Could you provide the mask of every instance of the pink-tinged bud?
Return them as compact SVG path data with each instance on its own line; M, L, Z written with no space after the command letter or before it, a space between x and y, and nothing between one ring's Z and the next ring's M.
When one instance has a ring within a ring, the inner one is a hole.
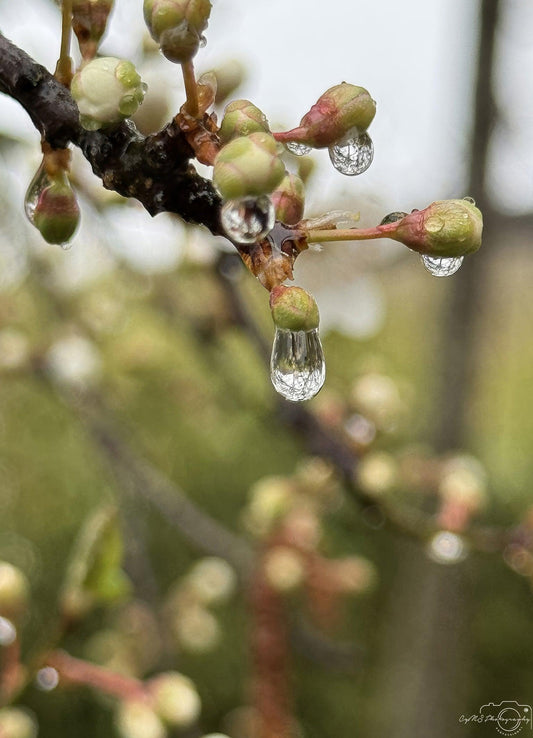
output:
M232 140L221 149L214 162L213 181L215 186L223 197L228 200L250 196L258 196L271 193L283 178L285 171L284 165L278 154L278 146L272 136L265 132L257 132L247 136L241 136Z
M398 241L421 254L436 257L457 257L466 255L477 251L481 245L483 222L481 211L468 199L436 201L423 210L414 211L395 223L391 223L382 227L388 237Z
M366 131L375 116L376 104L366 89L344 82L329 89L323 94L302 119L299 126L293 130L276 135L277 140L298 142L316 148L325 148L333 145L344 138L351 131L356 128L359 133Z
M256 106L248 100L243 99L234 101L227 105L224 112L224 116L220 127L219 134L220 140L224 144L233 139L240 136L248 136L253 133L258 132L270 132L267 119L263 112Z
M310 331L318 328L319 322L319 313L317 304L313 296L300 287L292 287L278 286L273 288L270 294L270 304L273 320L277 328L292 331Z
M33 223L47 242L53 244L64 244L69 242L78 227L80 216L80 212L76 197L66 177L52 181L51 185L43 190L38 199L33 215Z
M303 218L305 199L305 193L303 181L296 175L288 173L270 196L271 200L274 205L276 214L276 219L288 225L293 225L299 222Z
M72 21L72 27L77 37L82 55L84 59L93 57L100 41L105 32L108 18L114 4L114 0L74 0L72 7L73 16Z

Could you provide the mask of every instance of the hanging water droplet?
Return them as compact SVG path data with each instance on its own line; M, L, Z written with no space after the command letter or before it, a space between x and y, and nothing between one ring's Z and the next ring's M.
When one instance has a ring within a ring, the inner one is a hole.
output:
M360 133L356 130L347 135L345 138L329 148L329 153L330 159L336 170L345 175L350 176L359 175L367 170L372 162L374 154L373 142L367 132Z
M275 225L275 209L269 197L264 195L257 198L249 197L226 201L221 210L221 223L227 235L237 243L253 243L267 235Z
M41 164L29 185L24 200L24 207L27 218L32 225L34 224L34 219L35 209L39 199L43 191L52 184L52 181L46 172L43 162Z
M203 35L201 35L199 39L199 46L200 48L204 48L206 46L207 42L207 38Z
M309 154L311 151L311 147L305 144L291 141L285 144L287 149L293 154L297 156L303 156Z
M323 385L325 378L325 360L319 334L317 329L306 331L292 331L277 328L274 341L271 359L271 380L276 391L289 400L294 402L308 400L317 394Z
M467 202L468 202L473 205L477 204L476 203L474 198L470 196L467 196L462 199Z
M464 257L433 257L426 255L422 255L422 260L425 267L433 276L442 277L450 276L457 272L463 263Z

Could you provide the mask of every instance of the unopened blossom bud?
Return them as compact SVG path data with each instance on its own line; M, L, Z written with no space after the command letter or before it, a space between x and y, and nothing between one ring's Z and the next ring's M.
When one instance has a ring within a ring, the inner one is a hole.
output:
M241 136L248 136L253 133L258 132L270 132L268 122L265 115L261 110L248 100L243 99L231 102L225 109L224 115L219 132L219 136L222 143L226 143L232 139Z
M167 734L166 730L161 720L154 710L144 702L137 700L128 700L121 703L118 708L115 720L118 734L123 738L166 738Z
M304 580L305 574L304 562L298 552L293 549L286 546L279 545L272 548L266 553L263 564L265 577L269 585L275 590L281 592L290 592L300 587Z
M399 221L383 227L388 237L401 242L410 248L422 254L437 257L457 257L466 255L477 251L481 245L483 223L481 211L468 199L436 201L423 210L417 210L409 214Z
M152 37L159 42L163 53L169 60L179 63L184 63L194 57L199 47L202 33L207 26L211 8L211 0L144 0L144 18Z
M293 225L299 222L303 218L305 199L305 193L304 184L300 177L294 174L287 174L270 196L275 208L277 220L289 225Z
M33 215L33 223L47 242L51 244L67 244L74 234L78 226L80 218L80 212L76 196L66 176L64 175L54 180L41 192L35 207Z
M37 723L33 717L28 711L15 707L8 706L0 709L0 735L3 738L36 738L38 731Z
M181 728L186 728L192 725L197 719L200 713L201 706L200 699L194 684L190 679L178 672L166 672L155 677L146 685L152 697L154 709L160 718L167 724Z
M234 59L229 59L219 67L213 70L217 80L217 90L215 100L217 104L223 103L243 82L246 76L246 69L244 65L241 61Z
M99 43L106 29L107 21L115 0L73 0L72 9L72 27L78 39L82 56L86 58L94 56Z
M131 62L112 57L100 57L86 64L73 78L71 88L72 95L78 105L81 125L88 130L95 130L113 125L134 114L143 100L145 92L145 88L134 66Z
M271 193L282 179L285 173L285 167L278 155L278 145L272 136L265 132L257 132L247 136L242 136L234 139L221 149L214 162L213 181L223 198L230 200L248 196L259 196Z
M270 304L273 320L277 328L293 331L308 331L318 328L319 322L319 313L316 301L310 294L300 287L293 287L277 286L270 292Z
M341 140L352 130L356 129L361 133L367 129L375 116L376 104L366 89L344 82L329 89L323 94L302 119L298 127L283 134L277 134L278 140L298 142L316 148L322 148L329 147Z
M0 561L0 616L15 620L23 614L28 606L29 598L29 583L22 571L8 562Z

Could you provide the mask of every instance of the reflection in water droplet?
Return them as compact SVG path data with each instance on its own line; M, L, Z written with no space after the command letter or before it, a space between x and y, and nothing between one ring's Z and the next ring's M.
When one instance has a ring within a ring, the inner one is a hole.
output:
M469 196L467 196L462 199L472 204L473 205L475 205L476 204L474 198Z
M0 646L5 647L12 645L15 641L17 637L17 632L15 627L11 621L6 618L0 616Z
M369 135L365 132L360 134L355 130L341 141L329 148L329 153L330 159L334 167L341 173L350 176L358 175L366 171L372 162L374 154L374 150L373 143Z
M65 251L67 251L71 249L73 244L69 241L70 242L65 242L61 244L60 243L60 248Z
M325 378L325 360L319 334L317 329L306 331L296 331L284 330L277 328L275 336L271 359L271 379L276 391L289 400L294 402L308 400L317 394L323 385Z
M207 40L205 36L203 35L201 35L199 39L199 46L200 48L204 48L206 46L207 42Z
M462 538L458 535L449 531L440 531L431 538L427 548L427 553L430 558L437 563L444 564L455 564L461 562L466 558L467 552L466 546Z
M444 219L439 216L431 216L425 220L424 226L426 231L433 234L440 232L444 227L445 223Z
M31 224L34 225L34 213L40 196L47 187L51 186L52 182L45 169L42 162L35 175L31 181L26 193L24 201L24 207L26 215Z
M426 255L422 255L422 260L425 267L432 275L439 277L444 277L452 275L457 272L463 263L464 257L433 257Z
M305 144L297 142L286 142L286 147L291 153L297 156L303 156L309 154L311 151L311 147Z
M275 225L275 209L269 197L264 195L257 198L250 197L226 201L221 210L221 223L227 235L237 243L253 243L267 235Z
M47 692L51 691L56 688L59 682L59 675L56 669L52 667L44 667L38 671L35 678L36 686L41 690Z

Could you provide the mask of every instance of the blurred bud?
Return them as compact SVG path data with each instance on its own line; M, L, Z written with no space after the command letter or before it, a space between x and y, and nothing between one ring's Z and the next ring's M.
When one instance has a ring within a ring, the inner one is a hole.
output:
M0 561L0 615L6 618L14 620L18 619L28 608L30 593L29 583L26 577L21 570L7 562Z
M305 191L304 184L300 177L294 174L286 174L286 175L270 196L275 208L277 220L289 225L293 225L299 222L303 218L305 199Z
M28 361L30 352L28 339L24 334L15 329L9 328L0 329L0 370L14 370L22 368Z
M201 705L199 696L192 680L177 672L166 672L155 677L147 683L147 687L153 698L155 711L164 722L180 728L186 728L195 723L200 713Z
M173 622L173 630L182 648L187 651L194 653L205 653L211 651L220 643L221 635L219 624L215 616L203 607L195 605L180 608Z
M81 54L84 59L91 58L95 55L98 45L106 29L107 21L113 6L114 0L73 0L72 7L72 26L79 42Z
M304 494L308 495L314 498L325 498L329 499L333 490L337 488L335 474L332 464L321 457L316 456L314 457L304 458L297 466L295 474L296 481L301 488Z
M377 579L377 572L375 566L369 561L362 557L352 556L330 562L332 573L338 586L341 591L353 593L361 593L367 591L375 586Z
M439 484L439 493L444 500L451 501L458 503L467 508L471 512L475 512L482 508L486 502L486 473L480 462L473 457L466 455L460 455L448 460L444 465L443 474Z
M101 57L93 60L81 68L73 78L71 88L72 95L78 105L81 125L88 130L95 130L115 124L134 114L143 100L145 92L145 88L132 62L111 57Z
M216 104L221 104L234 93L237 88L243 83L246 77L246 68L244 64L238 60L231 59L226 61L219 67L213 70L217 80L217 90L215 100Z
M398 241L421 254L436 257L457 257L466 255L477 251L481 245L483 222L481 211L468 199L436 201L423 210L416 210L400 220L385 226L387 237Z
M305 575L305 567L300 555L295 550L285 546L275 546L265 554L263 563L264 573L267 581L274 590L281 592L290 592L300 587L303 582Z
M84 650L86 656L90 661L100 665L116 673L131 676L139 676L142 672L138 667L137 660L132 650L131 645L127 638L121 632L116 630L107 629L96 632L86 643Z
M234 101L227 105L225 109L219 132L220 141L224 144L235 138L242 136L248 136L253 133L258 132L270 132L269 125L266 117L261 110L248 100L243 99Z
M285 515L292 505L293 499L292 485L285 477L270 476L261 479L253 485L250 491L250 500L245 512L245 523L252 533L259 535L264 535Z
M356 474L356 479L362 490L368 494L374 496L380 496L390 491L396 485L398 477L398 470L396 461L391 454L384 452L376 452L364 456L359 463Z
M292 287L278 286L273 288L270 294L270 304L273 321L276 327L284 330L297 331L308 331L318 328L319 322L318 306L312 295L299 287Z
M323 94L302 119L298 127L292 131L277 136L280 141L292 141L308 145L314 148L322 148L329 147L341 140L352 130L356 129L361 133L367 130L375 115L376 106L374 101L366 89L343 82L329 89Z
M166 738L167 734L164 725L154 710L143 702L130 700L120 703L115 717L115 721L118 732L122 738Z
M389 376L372 372L362 376L355 381L351 392L352 398L358 410L375 423L378 428L388 431L393 429L402 410L402 403L396 383Z
M11 621L4 617L0 615L0 647L7 647L12 645L17 639L17 631L15 625Z
M258 196L271 193L283 178L285 171L285 167L278 154L278 145L272 136L265 132L257 132L247 136L242 136L232 140L221 149L214 162L213 181L223 198L230 200L247 196Z
M47 242L51 244L66 244L71 240L79 224L80 218L80 212L76 196L66 175L55 179L40 194L33 213L33 223Z
M428 556L437 563L445 565L453 565L459 563L465 559L468 554L468 550L463 538L451 531L444 530L436 533L429 541L426 550Z
M316 164L313 158L309 156L302 156L298 158L298 175L302 181L305 186L313 174L316 167Z
M0 709L0 736L3 738L37 738L38 729L36 721L30 713L17 707L5 707Z
M191 60L197 53L203 32L207 26L211 8L211 0L144 0L144 18L152 37L159 42L163 53L169 60L178 63L185 63Z
M53 342L46 355L46 367L53 380L64 386L77 387L92 385L98 378L101 371L101 361L100 356L94 344L83 336L70 335Z
M199 601L206 605L217 604L228 600L236 589L236 574L230 565L222 559L217 557L205 557L194 564L186 578L187 585L193 590Z
M313 510L307 507L301 506L296 509L291 511L286 517L284 523L284 537L294 545L300 549L308 551L316 550L320 542L322 535L322 530L319 517Z

